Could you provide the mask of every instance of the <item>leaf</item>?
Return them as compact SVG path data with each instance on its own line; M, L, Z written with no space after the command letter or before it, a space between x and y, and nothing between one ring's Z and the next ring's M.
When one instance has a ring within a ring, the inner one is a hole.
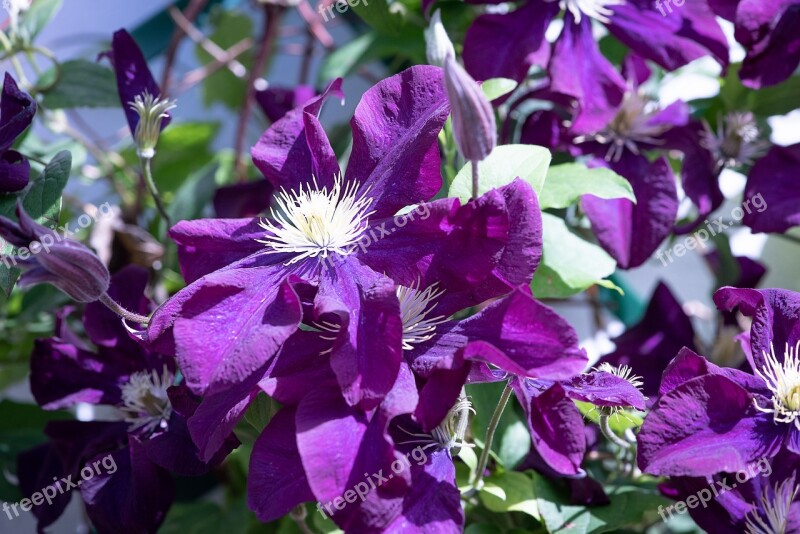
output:
M210 532L247 532L252 515L249 511L243 499L238 499L231 503L227 510L213 503L205 501L185 502L179 502L172 506L158 532L162 534L204 534Z
M538 520L540 517L533 488L533 480L526 474L513 471L508 471L493 475L485 479L485 485L481 490L479 495L481 501L490 511L499 513L514 512L520 512L528 514Z
M251 445L260 434L280 407L278 403L270 398L261 391L256 397L249 406L242 419L235 428L235 433L238 439L244 443Z
M615 272L616 261L600 247L581 238L570 231L563 220L551 214L543 213L543 255L539 266L534 276L531 287L537 298L566 298L586 289Z
M595 168L591 169L582 164L576 163L568 163L550 167L541 194L539 198L541 209L556 208L565 208L577 203L582 195L589 194L605 199L624 198L636 202L632 187L628 181L610 169L604 168Z
M387 0L348 0L344 5L350 8L363 20L373 28L387 35L398 35L408 27L408 21L411 11L402 1L398 0L391 1ZM334 8L332 17L330 10L323 13L328 17L325 22L342 15ZM416 11L413 16L418 16Z
M216 190L216 175L224 163L218 157L201 169L192 173L177 190L172 201L167 209L169 216L173 222L202 218L204 208L208 206Z
M211 144L219 129L219 125L215 123L181 123L169 125L161 134L153 164L153 172L154 178L161 194L167 195L166 202L172 203L171 195L177 191L191 174L202 169L213 159ZM133 148L125 152L126 159L135 165L139 165Z
M202 85L203 97L203 102L206 107L219 102L232 109L238 109L244 100L246 92L246 79L235 75L227 68L221 68L206 79ZM241 13L226 10L217 12L217 16L212 17L212 25L214 29L208 38L223 49L228 49L242 40L253 35L253 23L251 17ZM195 49L196 56L203 65L207 65L216 59L198 44ZM247 51L235 59L248 69L252 66L253 51Z
M409 31L399 35L385 35L371 29L366 33L350 41L327 56L318 73L318 85L324 85L336 78L348 76L360 66L379 59L395 58L402 58L411 63L425 63L425 50L423 34L421 30L415 32Z
M569 504L568 493L537 473L529 471L533 477L535 494L539 512L549 532L555 534L599 534L605 532L619 532L624 527L640 523L644 514L657 510L659 506L667 505L670 501L651 491L637 487L605 488L612 502L608 505L588 507Z
M510 469L514 466L505 462L518 462L520 458L520 449L526 442L529 447L530 439L528 432L522 444L516 442L520 437L518 429L508 430L521 424L527 428L514 408L515 403L513 398L506 407L501 416L495 433L495 438L492 444L492 451L496 456L497 461L505 467ZM498 383L467 385L467 393L472 401L475 411L470 423L472 435L481 440L481 445L491 418L506 384ZM516 443L506 443L507 439Z
M54 17L60 9L62 5L62 0L35 0L29 9L22 13L20 17L20 30L32 43L41 31Z
M41 176L33 182L23 201L23 205L27 213L41 224L48 226L53 229L57 227L61 208L61 196L69 178L72 162L71 152L63 151L57 154L45 168Z
M515 80L504 78L493 78L483 82L481 88L486 97L491 101L501 97L513 91L518 85Z
M94 62L82 60L72 60L61 64L60 78L55 86L48 90L43 92L43 106L50 109L75 108L103 108L120 107L120 103L114 74L109 68ZM37 87L45 87L51 85L55 80L55 69L51 68L40 76L37 82Z
M551 159L550 151L543 147L532 145L498 145L487 158L478 164L479 178L479 193L483 194L491 190L508 184L518 177L530 184L538 196L542 189ZM467 163L457 174L450 186L448 196L460 198L464 203L472 197L472 175L471 164Z
M513 422L509 424L499 436L500 444L498 455L504 466L510 469L514 467L527 456L530 450L531 442L529 429L525 421L515 417Z

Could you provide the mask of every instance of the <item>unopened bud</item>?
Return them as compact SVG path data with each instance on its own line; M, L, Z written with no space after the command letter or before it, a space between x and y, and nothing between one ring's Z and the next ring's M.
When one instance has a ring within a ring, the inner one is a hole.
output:
M167 99L161 99L145 91L144 93L135 97L134 101L129 103L130 108L134 110L140 117L134 135L138 155L143 158L150 159L154 157L162 126L162 121L169 118L168 112L177 106L174 102Z
M441 16L440 11L438 8L434 13L427 28L425 29L426 49L427 60L429 64L442 67L448 57L455 57L455 53L453 45L441 21Z
M446 60L444 66L444 77L448 98L450 102L454 137L461 153L466 160L473 161L480 161L486 158L496 145L497 139L496 126L494 112L490 103L477 83L451 55Z

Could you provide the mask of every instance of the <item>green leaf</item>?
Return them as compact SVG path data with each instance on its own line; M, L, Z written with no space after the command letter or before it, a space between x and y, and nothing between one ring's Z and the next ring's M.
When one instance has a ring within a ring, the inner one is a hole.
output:
M539 512L549 532L555 534L596 534L622 531L624 527L639 524L646 513L653 513L659 506L668 505L669 501L654 492L638 487L605 488L611 500L610 505L588 507L571 505L566 491L537 473L530 471L534 481L534 488Z
M221 172L225 172L233 166L233 154L221 152L208 165L190 174L176 192L172 201L167 209L171 219L175 221L197 219L202 217L204 209L208 207L216 191L217 183L216 177Z
M636 202L632 187L628 181L610 169L604 168L589 169L585 165L577 163L568 163L550 167L539 200L541 209L556 208L566 208L576 203L583 194L590 194L604 199L623 198Z
M50 109L75 108L102 108L119 107L120 103L114 74L109 68L97 63L83 60L72 60L61 64L61 73L58 82L55 86L43 93L43 105ZM51 85L55 80L55 69L51 68L41 75L37 83L37 87L45 87Z
M498 474L494 474L485 480L485 486L481 490L479 495L482 503L491 511L500 513L511 512L520 512L525 513L535 518L540 519L533 487L533 480L526 474L513 471L508 471Z
M57 154L45 168L40 177L33 182L23 201L23 205L27 213L40 223L53 229L57 227L61 208L61 196L69 178L72 162L71 152L63 151Z
M730 65L726 76L723 81L719 96L726 112L739 111L751 111L762 118L777 115L784 115L797 108L797 96L800 92L800 76L795 75L779 84L757 90L753 90L744 86L739 78L740 64Z
M173 195L178 190L192 173L199 171L213 160L211 144L219 129L219 125L215 123L173 123L162 132L157 148L157 152L153 162L153 172L154 178L161 194L166 196L166 202L171 204ZM133 148L126 151L125 156L132 164L139 165Z
M205 80L202 85L204 106L209 106L218 102L223 104L232 109L238 109L244 100L246 92L246 79L235 75L227 68L221 68ZM253 23L251 17L242 13L227 10L216 12L212 19L212 25L214 29L208 38L223 49L228 49L242 40L253 35ZM207 65L216 59L198 44L195 49L196 56L201 63ZM235 59L248 69L252 66L253 51L246 51Z
M491 101L501 97L513 91L518 85L515 80L504 78L493 78L483 82L481 88L487 98Z
M566 298L588 288L614 272L617 263L602 248L581 238L570 231L563 220L551 214L543 213L543 255L532 282L532 289L537 298Z
M408 27L410 18L418 18L420 23L425 23L418 15L419 11L415 12L400 0L391 1L387 0L349 0L344 5L348 6L363 20L373 28L387 35L399 35ZM330 10L325 11L324 15L328 17L327 21L343 15L334 7L332 15Z
M62 4L62 0L36 0L29 9L22 13L20 17L20 28L23 33L32 43L41 31L54 17L60 9Z
M500 464L509 469L513 467L530 449L523 449L530 446L529 432L525 434L525 439L519 444L520 435L518 429L519 424L524 425L514 407L515 403L512 397L501 416L495 434L495 438L492 444L492 451ZM467 393L472 401L476 413L471 419L471 434L481 441L481 447L490 420L505 386L502 382L501 383L467 385Z
M203 534L211 532L246 532L251 519L251 515L243 499L236 499L227 510L211 502L201 501L176 503L171 507L163 524L157 531L161 534Z
M374 30L370 30L345 44L327 56L318 73L318 84L323 85L338 77L346 77L355 71L358 67L375 60L391 58L395 59L400 58L412 63L425 63L425 49L422 31L408 31L398 35L385 35Z
M270 398L261 391L252 402L246 411L243 418L235 428L235 434L243 443L252 444L260 434L280 407L278 403Z
M498 145L487 158L478 164L479 176L479 193L483 194L491 190L508 184L518 177L530 184L537 194L541 193L551 158L550 151L543 147L532 145ZM457 197L465 202L472 197L472 175L471 164L467 163L457 174L450 186L448 196Z

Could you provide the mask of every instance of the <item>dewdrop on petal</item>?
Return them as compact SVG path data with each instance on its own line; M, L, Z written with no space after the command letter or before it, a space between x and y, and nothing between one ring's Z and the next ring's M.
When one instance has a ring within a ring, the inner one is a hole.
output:
M490 103L477 83L456 60L454 56L448 56L445 61L444 68L444 81L451 107L453 131L456 143L461 153L466 160L476 162L485 159L494 148L497 141L496 126L494 112Z
M155 154L155 148L158 142L162 127L162 120L169 118L168 112L176 107L175 102L168 99L161 99L146 91L142 94L136 96L133 102L129 102L129 106L139 115L139 121L136 128L134 137L139 157L147 159L153 158Z
M453 45L441 21L441 16L440 11L438 8L434 13L427 28L425 29L426 51L427 60L429 64L441 67L445 65L445 60L449 57L455 57L455 53Z

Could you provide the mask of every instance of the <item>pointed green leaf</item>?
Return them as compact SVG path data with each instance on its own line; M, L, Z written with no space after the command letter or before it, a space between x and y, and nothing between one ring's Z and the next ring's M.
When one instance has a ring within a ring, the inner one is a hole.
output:
M635 197L631 185L627 180L608 168L597 168L589 169L585 165L577 163L568 163L550 167L539 199L541 209L554 208L565 208L577 203L582 195L589 194L605 199L620 198L625 198L635 202Z

